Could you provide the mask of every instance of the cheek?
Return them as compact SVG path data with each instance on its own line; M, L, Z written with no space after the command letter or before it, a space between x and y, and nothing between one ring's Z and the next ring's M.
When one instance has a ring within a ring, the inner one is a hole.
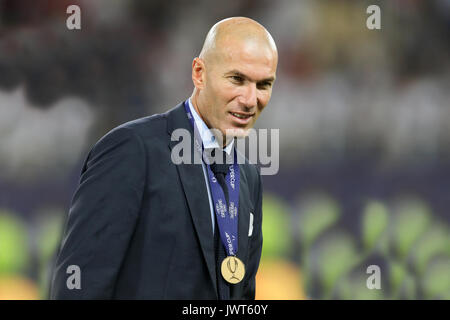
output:
M260 103L261 105L259 109L262 111L268 103L270 99L271 95L271 94L270 90L269 92L262 92L259 98Z
M216 88L217 97L218 96L223 102L227 103L231 101L243 93L239 92L242 91L240 88L234 85L227 80L223 82Z

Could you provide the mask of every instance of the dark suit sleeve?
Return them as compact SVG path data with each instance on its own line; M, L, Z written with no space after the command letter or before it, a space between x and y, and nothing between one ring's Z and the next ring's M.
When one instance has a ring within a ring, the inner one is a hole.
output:
M256 197L257 201L255 206L253 230L253 236L250 242L248 265L245 271L249 273L249 280L244 288L244 299L255 300L255 278L259 265L261 256L263 239L262 232L262 191L263 193L262 185L262 181L261 176L259 170L256 166L256 176L255 180L257 181L256 186L257 193Z
M129 128L120 127L113 130L99 141L90 152L83 167L79 186L74 195L68 217L61 247L57 258L53 276L50 295L50 299L109 299L113 297L115 282L135 226L143 194L146 165L146 156L144 146L140 138ZM72 265L79 267L80 271L81 289L74 288L70 290L67 285L67 280L73 284L75 272L67 272L67 268Z

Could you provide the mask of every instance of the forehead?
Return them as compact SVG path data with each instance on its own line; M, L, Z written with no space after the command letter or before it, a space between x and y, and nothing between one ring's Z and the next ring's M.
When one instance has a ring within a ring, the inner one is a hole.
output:
M244 41L240 41L235 39L226 39L224 45L221 49L219 62L221 72L225 73L232 70L236 70L244 74L249 76L255 80L261 80L266 78L275 76L277 64L277 56L273 49L264 42L252 39Z

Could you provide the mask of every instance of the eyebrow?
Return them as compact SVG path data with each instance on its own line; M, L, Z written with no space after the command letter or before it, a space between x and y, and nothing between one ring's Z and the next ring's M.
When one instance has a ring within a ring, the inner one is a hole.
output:
M241 72L237 70L232 70L228 72L224 75L232 75L239 76L246 79L251 79L251 78ZM274 82L275 78L276 77L271 77L258 81L258 83L266 82L270 82L270 83Z

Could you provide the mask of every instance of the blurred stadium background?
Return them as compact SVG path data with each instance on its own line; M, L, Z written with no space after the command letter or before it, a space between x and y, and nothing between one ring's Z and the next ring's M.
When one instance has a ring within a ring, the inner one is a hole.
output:
M259 119L258 128L280 128L280 171L276 176L264 176L264 249L257 281L257 299L450 299L450 0L333 1L301 0L286 1L252 0L240 1L54 0L50 1L0 0L0 299L47 299L50 274L61 232L84 158L92 145L110 129L126 121L165 110L188 97L192 90L190 67L202 44L207 31L217 21L228 16L248 16L264 24L277 42L280 57L276 83L271 102ZM71 3L81 6L82 30L70 31L66 28L66 9ZM382 30L371 31L366 28L366 7L377 3L381 9ZM378 265L381 269L381 290L369 290L366 286L368 265Z

